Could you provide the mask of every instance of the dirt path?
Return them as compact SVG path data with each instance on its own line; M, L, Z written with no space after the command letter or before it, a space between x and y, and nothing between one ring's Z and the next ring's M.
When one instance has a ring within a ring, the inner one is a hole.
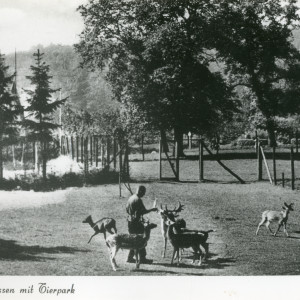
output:
M60 190L52 192L44 193L40 192L20 191L0 191L0 210L16 209L25 208L38 207L49 204L55 204L60 203L66 200L66 196L69 190Z

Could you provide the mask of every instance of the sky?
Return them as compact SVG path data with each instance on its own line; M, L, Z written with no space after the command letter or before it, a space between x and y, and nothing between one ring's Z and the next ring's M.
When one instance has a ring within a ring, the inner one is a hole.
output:
M79 5L87 3L88 0L0 0L0 53L7 54L17 51L26 51L37 45L42 45L46 46L50 44L54 44L71 45L79 41L79 35L83 28L83 21L79 13L75 10Z

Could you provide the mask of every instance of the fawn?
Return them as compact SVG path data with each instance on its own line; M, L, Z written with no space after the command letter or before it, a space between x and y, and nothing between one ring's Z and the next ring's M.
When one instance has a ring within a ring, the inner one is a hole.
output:
M101 219L94 223L90 214L82 223L87 223L93 228L95 232L90 238L88 242L89 243L94 236L100 233L103 233L104 237L105 241L106 239L106 231L110 233L111 234L117 233L116 225L116 221L112 218L109 218L105 217ZM114 229L114 232L112 232L112 229ZM98 226L97 223L100 223Z
M152 223L148 222L144 224L144 234L114 234L109 236L106 240L106 244L109 250L110 254L110 259L113 270L116 271L118 266L117 266L115 258L117 253L120 248L123 249L134 250L136 259L136 268L139 269L140 263L139 250L145 248L150 237L150 233L153 228L157 227L157 225Z
M289 237L286 227L287 219L288 221L289 212L294 210L293 208L294 202L289 205L285 202L284 201L283 211L275 211L267 210L262 213L262 219L258 226L257 230L256 231L256 235L257 235L260 228L264 223L266 226L275 237L282 225L284 227L284 231L287 237ZM270 223L272 223L273 222L277 222L278 224L277 230L276 230L274 234L270 227Z

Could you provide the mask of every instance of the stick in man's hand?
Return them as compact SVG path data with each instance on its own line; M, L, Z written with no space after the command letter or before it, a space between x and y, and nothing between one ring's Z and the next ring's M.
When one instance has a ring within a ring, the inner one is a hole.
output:
M153 208L156 208L157 204L157 199L156 197L153 203Z

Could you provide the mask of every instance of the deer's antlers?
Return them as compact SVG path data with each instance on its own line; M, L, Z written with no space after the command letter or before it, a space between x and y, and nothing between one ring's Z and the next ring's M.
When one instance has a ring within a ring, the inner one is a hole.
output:
M184 205L181 204L179 200L178 202L178 206L177 207L175 206L176 207L172 210L169 210L167 207L167 205L165 205L165 211L169 213L176 213L174 214L181 212L183 209ZM162 209L162 206L161 207Z

